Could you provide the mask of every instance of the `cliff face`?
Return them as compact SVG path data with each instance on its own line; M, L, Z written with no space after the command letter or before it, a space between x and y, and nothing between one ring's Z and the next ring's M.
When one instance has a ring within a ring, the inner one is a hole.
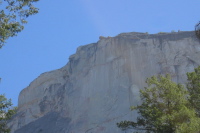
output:
M118 133L122 132L116 127L116 123L122 120L134 120L137 116L137 112L131 112L128 108L132 105L136 105L140 103L139 90L146 86L145 82L146 78L158 74L170 73L174 81L181 83L187 82L185 73L192 71L200 64L200 45L199 40L195 37L194 32L179 32L177 33L153 34L149 35L144 33L124 33L114 37L101 37L98 42L77 48L77 53L69 57L69 61L67 65L60 69L45 73L42 74L20 93L19 98L19 108L18 112L9 124L12 128L12 132L17 133L89 133L109 133L113 132Z

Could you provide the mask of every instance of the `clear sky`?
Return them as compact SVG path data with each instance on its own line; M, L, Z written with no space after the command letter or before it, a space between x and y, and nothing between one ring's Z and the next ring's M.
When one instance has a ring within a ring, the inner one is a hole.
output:
M198 0L47 0L41 0L35 5L40 9L39 14L33 16L28 19L29 23L25 26L25 30L20 33L19 35L8 40L6 45L0 50L0 76L2 79L0 85L0 94L5 94L7 98L11 98L16 107L20 91L26 87L36 78L42 73L60 68L66 64L70 55L75 53L77 46L89 44L98 41L99 36L115 36L123 32L147 32L152 33L178 31L178 30L185 31L190 31L194 30L194 26L200 19L199 11L200 1Z

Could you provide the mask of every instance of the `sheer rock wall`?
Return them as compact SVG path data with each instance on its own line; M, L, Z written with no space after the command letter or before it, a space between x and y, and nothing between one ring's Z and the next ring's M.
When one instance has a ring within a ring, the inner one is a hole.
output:
M43 73L26 88L22 90L19 96L19 109L17 113L9 124L13 133L79 133L110 133L112 132L119 133L123 132L117 128L116 123L122 120L133 120L137 117L137 113L129 110L129 106L140 104L139 90L146 86L145 82L146 78L158 74L170 73L174 81L181 83L187 82L185 72L190 72L200 64L200 45L199 40L195 37L194 32L162 33L163 34L150 34L131 32L133 33L122 33L115 37L100 37L100 40L96 43L91 44L79 47L74 55L70 55L68 64L60 69L49 72Z

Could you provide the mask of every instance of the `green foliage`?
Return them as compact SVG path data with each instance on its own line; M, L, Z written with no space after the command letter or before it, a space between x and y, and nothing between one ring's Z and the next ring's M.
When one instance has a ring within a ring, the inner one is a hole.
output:
M38 13L38 9L33 6L33 3L38 1L40 0L0 0L0 6L4 7L4 10L2 7L0 10L0 48L4 45L6 40L11 37L15 36L24 29L24 24L27 23L26 18L30 16Z
M190 97L189 99L191 103L193 108L195 108L198 115L200 118L200 65L197 69L196 67L194 72L187 73L188 81L187 86L188 92L189 90Z
M12 105L10 98L9 101L4 95L0 95L0 133L9 133L10 131L11 130L7 127L7 123L9 119L10 120L12 116L16 113L16 109L18 108L13 108L11 107Z
M150 78L148 78L146 82L149 86L140 91L141 97L141 98L143 102L141 105L135 107L131 107L132 110L138 110L138 114L140 114L141 115L137 118L137 122L127 121L123 121L117 124L118 127L124 130L129 129L127 128L132 128L136 130L143 130L147 133L196 133L200 131L200 118L198 117L197 116L194 108L191 108L191 105L188 99L189 95L188 91L185 89L183 85L177 84L170 79L172 78L168 75L164 76L159 75L158 77L154 76Z

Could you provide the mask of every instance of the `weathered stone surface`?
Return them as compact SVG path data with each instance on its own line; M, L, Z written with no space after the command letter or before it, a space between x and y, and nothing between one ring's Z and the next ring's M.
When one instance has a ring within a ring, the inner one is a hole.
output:
M49 113L43 117L38 119L37 120L26 125L22 128L21 128L14 132L17 133L41 133L45 132L52 133L64 133L68 132L70 128L70 124L69 124L71 120L70 118L64 117L60 117L58 113L52 112L50 113ZM53 127L57 126L56 127L56 128Z
M19 100L19 108L18 112L9 124L12 128L12 132L19 133L36 133L40 132L45 133L73 133L122 133L116 126L116 123L122 120L132 120L137 117L137 113L129 110L130 105L136 105L140 103L139 92L145 85L145 79L156 74L170 73L172 76L174 81L181 83L187 82L185 73L191 71L200 64L200 45L199 40L195 37L194 32L185 32L158 34L149 34L132 32L134 33L124 33L114 37L100 37L100 40L96 43L91 44L79 47L74 55L70 56L68 64L60 69L45 73L40 76L36 79L26 88L20 93Z

